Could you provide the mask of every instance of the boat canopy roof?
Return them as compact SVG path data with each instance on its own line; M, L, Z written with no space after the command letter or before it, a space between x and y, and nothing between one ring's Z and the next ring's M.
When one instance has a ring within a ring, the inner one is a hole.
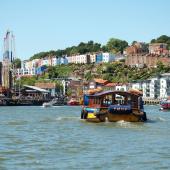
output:
M141 96L142 94L141 93L137 93L137 91L131 91L133 90L129 91L113 91L109 90L111 91L105 91L93 94L88 94L85 96L92 97L101 97L106 95L115 94L123 96Z

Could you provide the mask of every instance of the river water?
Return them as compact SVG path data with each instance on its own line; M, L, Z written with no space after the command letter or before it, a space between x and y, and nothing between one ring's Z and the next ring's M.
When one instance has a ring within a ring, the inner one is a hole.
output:
M148 123L130 123L122 121L114 123L98 123L100 124L88 123L80 120L80 107L61 106L49 108L44 108L35 106L31 107L0 107L0 170L32 170L79 169L81 170L88 169L120 170L119 169L137 170L170 169L170 112L165 112L159 111L159 106L145 106L145 110L149 119Z

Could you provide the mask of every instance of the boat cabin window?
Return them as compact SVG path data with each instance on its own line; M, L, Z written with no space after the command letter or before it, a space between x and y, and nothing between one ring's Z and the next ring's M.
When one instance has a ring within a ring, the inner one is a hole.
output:
M112 95L106 95L103 99L103 104L104 106L108 106L112 104L113 102L113 100Z
M128 96L127 99L127 104L131 104L132 101L131 96Z
M101 102L100 98L96 98L96 96L93 100L93 104L97 104L97 105L101 104Z
M127 105L131 104L131 97L129 96L116 95L114 99L113 105L114 104L123 105Z

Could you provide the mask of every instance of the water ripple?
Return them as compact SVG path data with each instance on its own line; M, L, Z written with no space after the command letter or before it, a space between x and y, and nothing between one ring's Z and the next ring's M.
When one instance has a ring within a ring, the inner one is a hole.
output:
M155 169L169 169L170 149L169 145L170 137L170 114L167 112L160 112L158 106L146 106L146 110L149 120L145 123L132 123L123 121L98 123L97 124L84 121L80 119L80 107L64 107L51 108L31 107L4 107L1 109L0 120L0 169L4 170L8 169L12 170L53 169L106 169L110 170L115 169L127 169L132 170L136 169L141 170L146 169L150 170Z

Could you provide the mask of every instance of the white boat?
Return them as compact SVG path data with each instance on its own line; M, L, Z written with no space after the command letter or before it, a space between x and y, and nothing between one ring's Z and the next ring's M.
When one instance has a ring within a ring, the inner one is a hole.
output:
M45 107L52 107L54 105L50 102L45 102L45 104L44 102L42 106Z
M59 106L64 105L64 97L63 99L59 98L55 98L49 102L42 103L44 104L41 106L46 107Z

